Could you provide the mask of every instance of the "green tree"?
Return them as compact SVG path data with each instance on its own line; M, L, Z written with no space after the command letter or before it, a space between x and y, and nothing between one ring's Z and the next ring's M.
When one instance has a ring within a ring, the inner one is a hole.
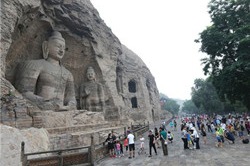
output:
M222 102L220 100L217 94L216 90L212 84L209 80L208 78L207 80L201 79L196 79L194 82L194 87L192 87L192 95L191 93L192 98L191 98L193 102L200 112L198 113L206 113L210 114L215 112L216 113L223 112L224 110L224 106Z
M178 105L176 101L172 99L168 98L164 103L162 107L163 109L170 112L175 115L179 113L178 112L180 107L180 105Z
M199 109L197 108L192 100L186 100L183 104L183 106L181 110L183 110L181 111L189 114L198 113L199 113Z
M202 59L204 73L209 75L218 93L219 97L225 101L228 99L232 102L240 101L250 110L250 38L250 0L211 0L208 6L209 8L209 13L212 21L212 25L208 27L202 32L200 34L200 38L195 41L201 43L201 51L207 54L206 58Z

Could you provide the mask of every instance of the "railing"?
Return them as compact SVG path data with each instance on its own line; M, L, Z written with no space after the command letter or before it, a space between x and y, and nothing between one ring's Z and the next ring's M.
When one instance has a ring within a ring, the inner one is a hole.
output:
M21 158L22 166L38 166L36 165L43 166L58 166L71 165L75 165L84 163L91 166L94 165L94 157L95 155L93 136L91 136L91 145L89 146L75 148L67 149L63 149L57 150L47 151L32 153L25 153L25 144L26 143L22 142L21 147ZM34 158L30 159L29 160L29 156L40 155L42 154L52 154L51 156ZM81 151L79 150L84 150L86 151L78 152L74 152L70 154L67 152L74 151Z
M32 153L25 153L25 144L26 143L22 142L21 147L21 158L22 166L38 166L36 165L43 166L63 166L68 165L66 166L81 164L93 166L95 162L100 160L104 158L109 155L107 144L105 144L105 142L98 144L94 144L94 138L92 134L91 139L91 145L89 146L75 148L67 149L63 149L57 150L47 151ZM136 140L137 136L149 130L149 122L146 126L145 124L140 126L142 127L135 127L131 126L131 128L134 128L133 132ZM30 158L31 156L40 155L42 154L52 154L52 155L45 157ZM123 134L118 136L119 140L122 141L124 140ZM124 133L126 133L126 127L124 127ZM73 153L68 153L71 152Z

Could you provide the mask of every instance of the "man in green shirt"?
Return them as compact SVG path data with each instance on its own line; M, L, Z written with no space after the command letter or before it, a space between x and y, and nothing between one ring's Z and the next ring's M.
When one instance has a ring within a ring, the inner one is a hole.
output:
M167 142L167 133L164 129L160 127L159 131L160 131L161 142L162 144L163 153L164 155L168 155L167 143L166 145L165 142Z
M220 125L218 128L218 131L222 141L223 144L224 142L224 131L222 127Z

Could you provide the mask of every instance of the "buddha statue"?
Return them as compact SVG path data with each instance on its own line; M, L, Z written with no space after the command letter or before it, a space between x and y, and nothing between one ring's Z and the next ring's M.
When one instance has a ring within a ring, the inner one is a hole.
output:
M79 93L80 99L80 107L81 109L85 109L89 111L95 112L99 112L103 111L105 103L104 98L104 93L103 86L99 83L96 80L96 74L93 68L94 67L88 67L86 74L87 76L88 81L84 83L80 86L80 95Z
M16 75L15 84L16 89L25 97L34 103L42 109L49 110L54 110L59 111L72 109L76 109L76 103L74 87L74 82L72 74L66 68L62 66L61 61L64 55L65 51L65 41L60 32L54 31L47 41L44 41L42 45L43 55L43 59L37 60L29 60L19 65Z

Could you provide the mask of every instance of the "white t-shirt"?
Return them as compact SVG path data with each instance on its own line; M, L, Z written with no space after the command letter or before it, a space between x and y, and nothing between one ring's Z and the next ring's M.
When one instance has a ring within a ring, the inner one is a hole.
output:
M226 128L226 124L225 123L221 123L221 127L225 132Z
M193 134L190 134L195 137L193 138L199 138L198 132L195 130L194 129Z
M129 141L129 144L134 144L134 135L130 133L130 135L129 133L127 137Z

